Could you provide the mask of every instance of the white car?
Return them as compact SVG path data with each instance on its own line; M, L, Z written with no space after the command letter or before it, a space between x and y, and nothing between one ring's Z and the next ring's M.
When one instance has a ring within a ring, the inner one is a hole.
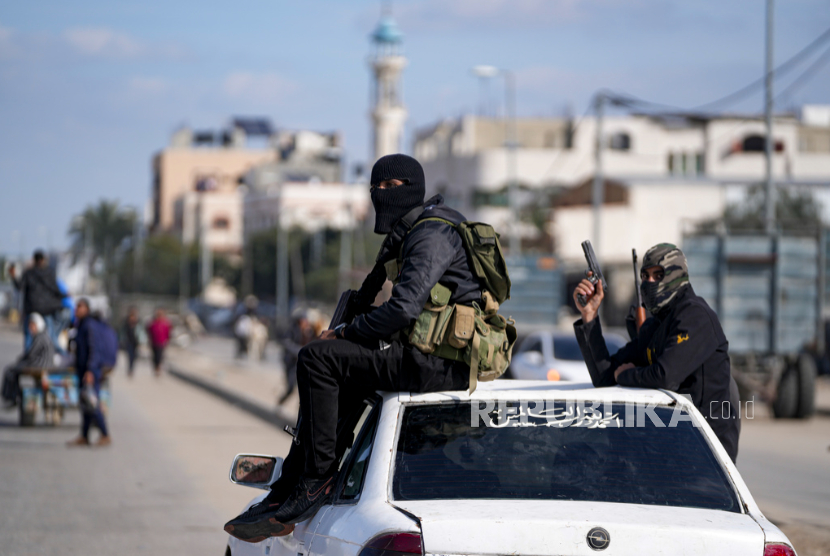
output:
M609 555L665 554L699 556L703 554L762 556L795 556L787 537L763 516L737 470L700 413L686 398L667 391L616 387L596 389L585 384L498 381L480 384L475 393L455 392L425 394L385 393L368 397L345 431L354 433L354 442L342 458L335 495L310 519L297 525L293 533L252 544L229 537L228 555L310 556L316 555L400 556L406 554L453 555L592 555L604 550ZM231 470L231 481L265 488L278 476L281 459L238 455ZM246 472L261 475L246 480Z
M524 380L534 380L591 382L591 378L578 344L575 334L571 332L547 331L537 331L527 336L516 349L506 377ZM623 336L607 332L604 336L609 353L613 354L627 343Z

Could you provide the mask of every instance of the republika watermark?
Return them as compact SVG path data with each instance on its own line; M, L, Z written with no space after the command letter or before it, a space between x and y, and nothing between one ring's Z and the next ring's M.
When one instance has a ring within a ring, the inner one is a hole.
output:
M475 400L471 402L471 427L485 426L495 428L544 426L562 428L568 427L605 428L640 427L673 428L682 422L688 422L698 428L701 424L682 404L630 403L582 400L549 400L528 400L513 401L505 400ZM711 403L709 409L709 420L743 418L754 419L754 398L735 407L728 401Z

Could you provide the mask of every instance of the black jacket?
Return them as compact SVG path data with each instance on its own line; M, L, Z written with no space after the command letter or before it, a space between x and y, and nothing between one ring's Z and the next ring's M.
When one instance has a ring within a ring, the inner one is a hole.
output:
M45 316L51 315L62 309L62 300L64 296L58 286L54 269L47 267L40 267L36 266L26 270L20 279L14 279L14 286L20 290L23 297L23 310L25 315L35 312Z
M739 401L736 397L728 353L728 342L715 313L702 298L696 295L690 285L684 288L660 314L647 320L643 325L638 336L612 356L608 353L598 318L588 323L578 320L574 325L575 332L594 385L599 387L616 385L649 388L660 388L691 396L693 403L703 415L733 460L737 457L739 429ZM616 381L613 373L623 363L633 363L636 367L622 372Z
M455 228L443 222L429 221L414 225L423 218L439 217L457 224L467 219L458 212L444 205L441 195L437 195L398 221L393 230L385 240L373 270L367 277L357 295L358 315L344 331L345 338L352 340L388 340L397 332L410 325L420 314L428 298L431 288L438 282L452 290L451 303L459 303L468 305L481 300L481 286L469 267L466 253L459 235ZM398 283L393 289L391 299L373 310L369 307L386 280L385 263L397 257L402 252L402 264Z

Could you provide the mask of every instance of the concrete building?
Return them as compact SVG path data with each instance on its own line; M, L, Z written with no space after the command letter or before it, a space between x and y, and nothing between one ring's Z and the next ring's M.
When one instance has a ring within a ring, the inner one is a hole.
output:
M246 145L247 135L243 127L234 125L229 130L217 132L211 131L195 131L189 128L183 128L174 133L168 146L153 157L153 182L152 186L153 210L151 229L154 233L180 231L182 222L176 223L176 206L182 196L191 192L219 192L226 193L235 191L239 184L239 178L254 166L277 159L278 151L267 144L256 147Z
M316 181L338 182L341 178L343 153L339 134L308 131L273 130L268 120L236 118L228 129L217 131L194 131L188 128L181 129L173 135L170 145L153 158L153 203L151 231L155 233L178 233L186 243L204 240L212 252L241 253L244 238L243 207L247 190L242 187L247 177L254 175L261 176L261 181L291 182Z
M403 104L401 77L407 61L401 52L402 35L391 15L386 14L382 18L377 28L371 36L374 47L374 51L369 61L373 74L371 119L373 130L373 152L375 160L385 155L400 152L407 111Z
M244 200L245 232L250 233L271 229L279 225L284 229L299 228L309 232L314 232L326 229L353 229L367 218L370 205L369 188L364 184L325 183L312 181L312 182L289 182L273 185L264 189L249 191Z
M603 174L628 192L619 206L605 202L599 256L609 260L630 258L630 247L646 248L650 237L638 236L631 224L651 213L661 219L661 239L680 236L682 222L721 214L728 201L740 200L749 186L763 180L765 135L763 117L666 115L636 115L608 116L603 123ZM448 202L472 218L486 220L503 229L508 229L511 219L507 195L508 175L507 122L501 119L466 116L442 122L416 132L413 153L424 165L429 192L443 192ZM595 174L595 118L518 119L517 179L520 189L519 204L539 203L539 190L561 191L582 185ZM773 135L775 144L773 166L775 181L794 188L808 188L823 204L825 218L830 222L830 106L805 106L800 117L782 114L775 118ZM566 258L572 255L581 258L580 241L591 237L592 218L588 206L575 205L554 208L548 230L554 233L554 241ZM539 233L538 228L525 223L520 231L527 240ZM653 199L662 199L661 204L653 205Z

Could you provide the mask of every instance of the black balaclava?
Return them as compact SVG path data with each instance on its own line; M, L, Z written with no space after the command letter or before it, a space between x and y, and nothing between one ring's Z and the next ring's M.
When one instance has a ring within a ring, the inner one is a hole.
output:
M375 163L372 170L370 183L374 187L371 192L371 198L376 214L374 233L387 234L391 232L395 223L408 212L417 206L423 204L425 195L425 180L422 166L415 158L402 154L395 154L382 157ZM404 185L388 189L381 189L377 187L381 182L389 179L396 179L404 181Z

